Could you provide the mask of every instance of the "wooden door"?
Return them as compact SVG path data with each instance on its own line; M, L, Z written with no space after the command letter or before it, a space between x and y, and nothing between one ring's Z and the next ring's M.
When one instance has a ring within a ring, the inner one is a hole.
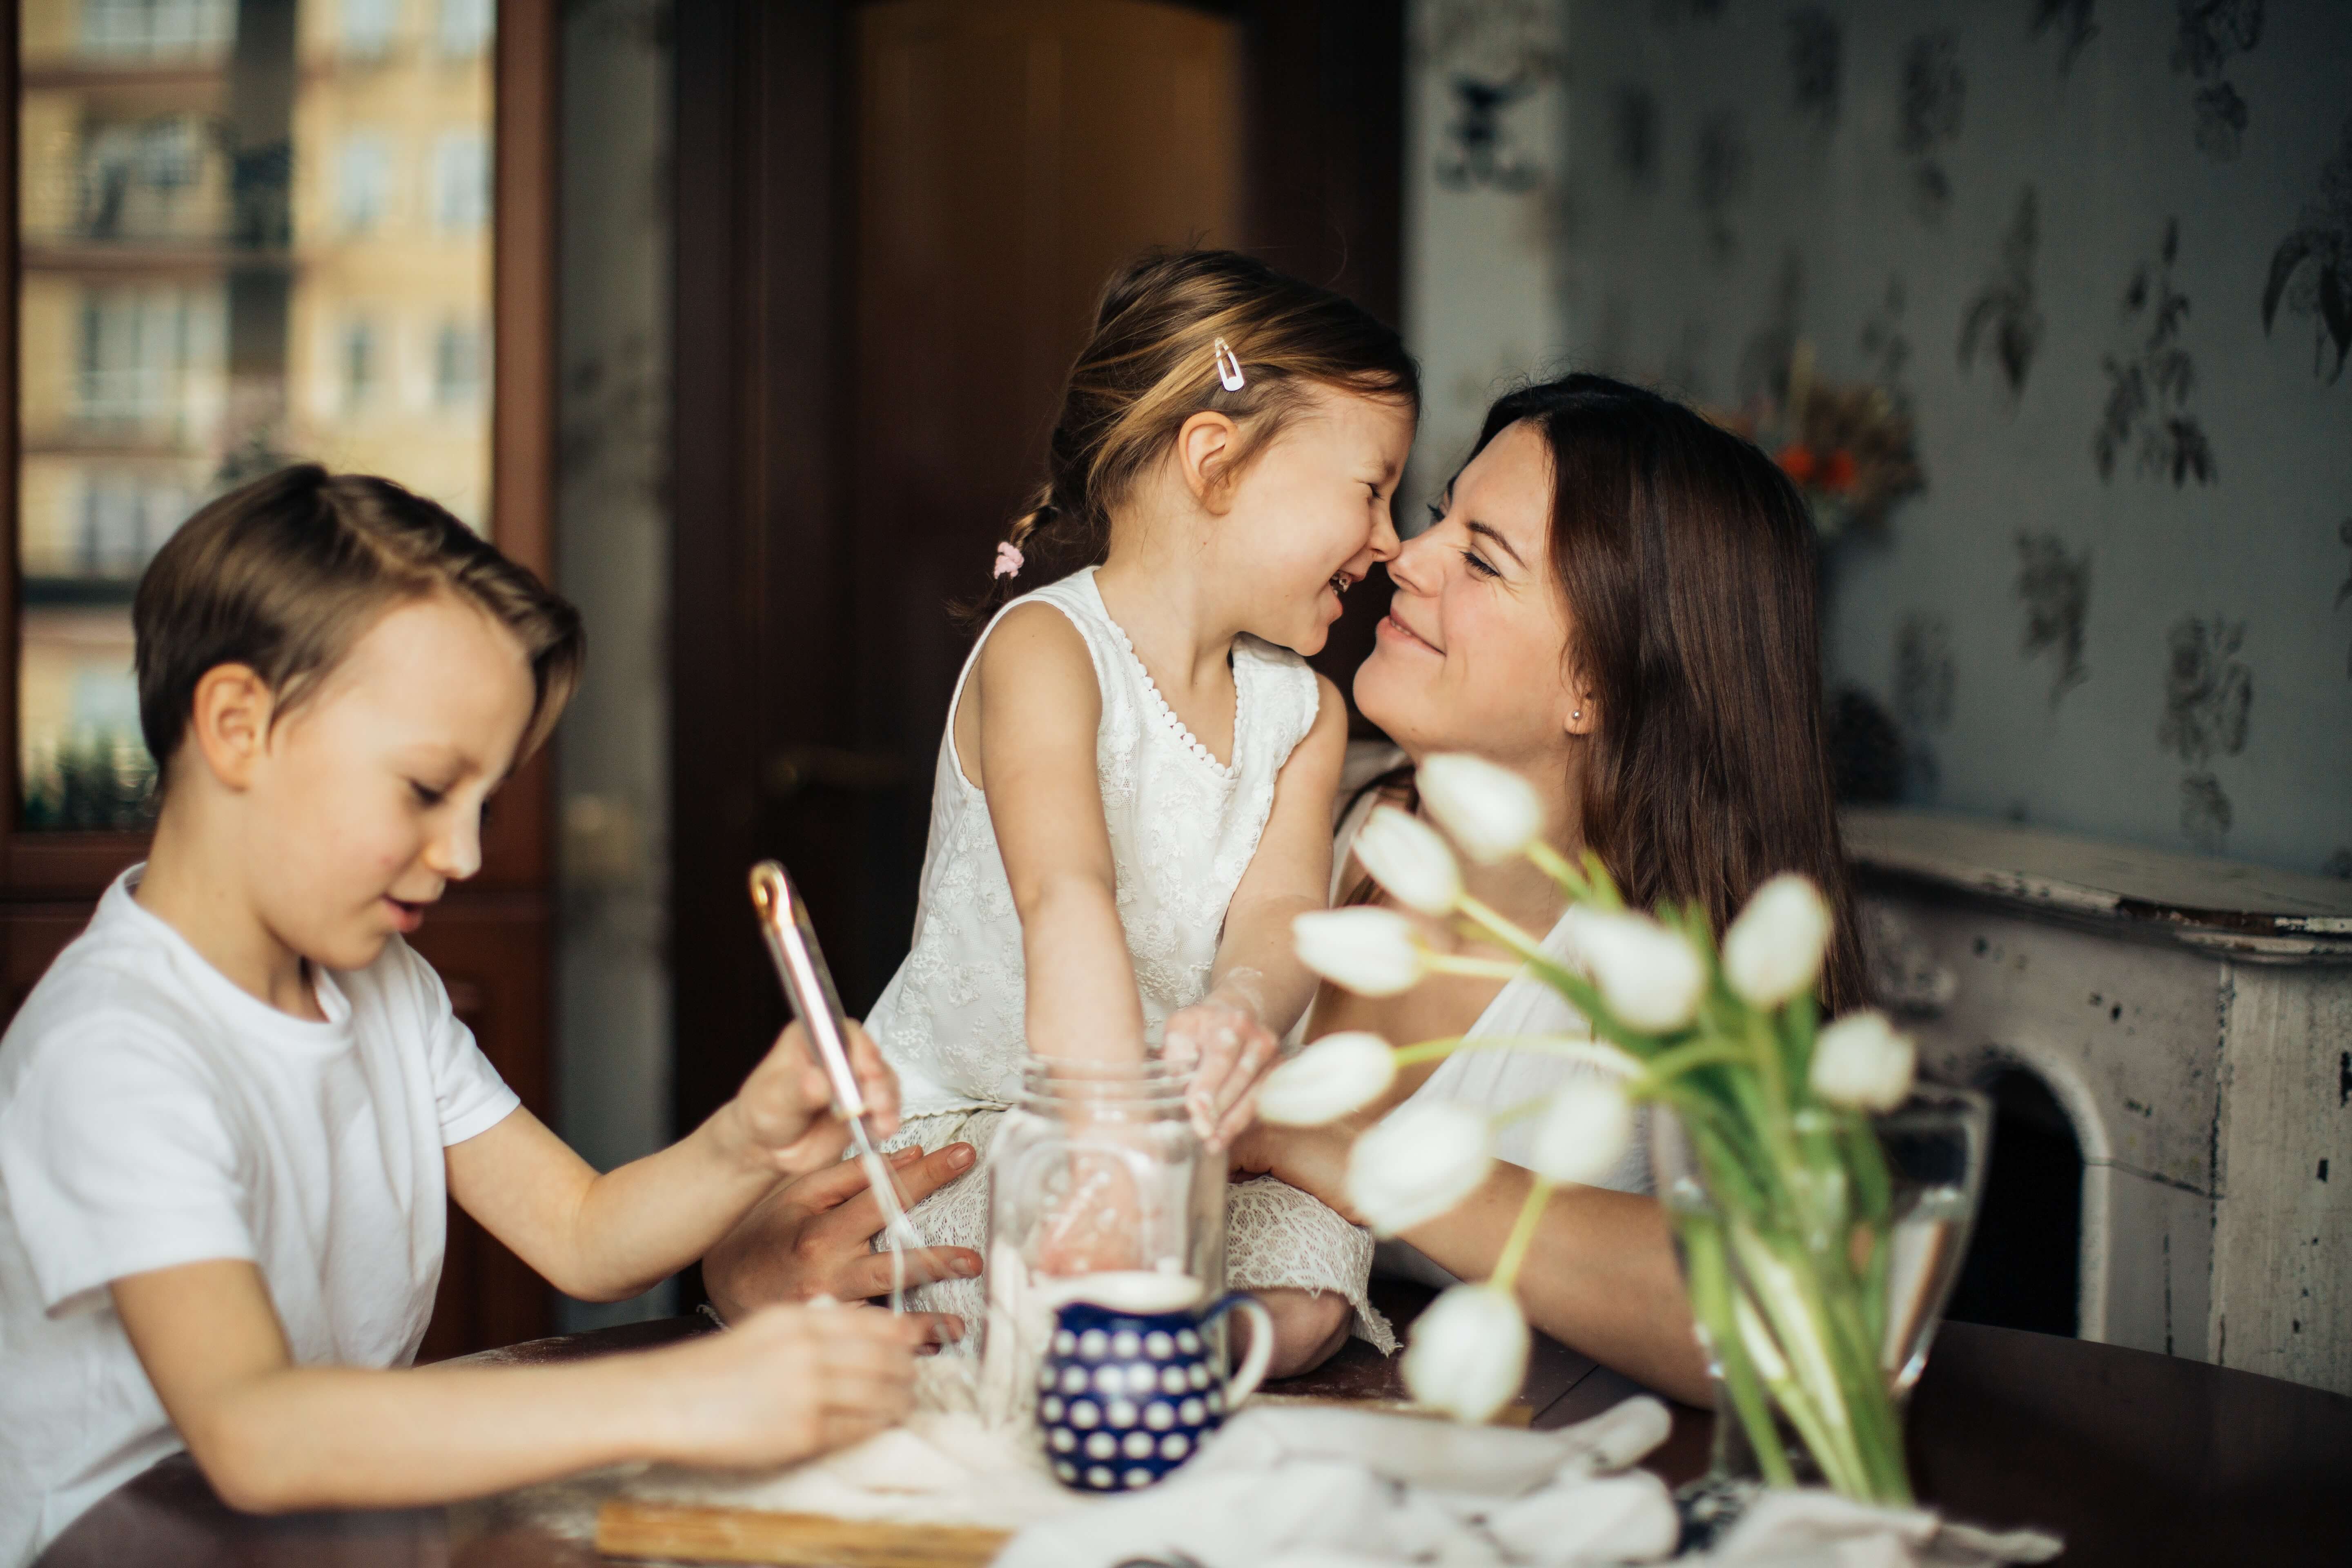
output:
M193 499L305 455L404 480L467 512L508 554L549 575L552 475L555 10L553 0L505 0L455 25L424 5L348 13L318 0L100 9L92 0L12 0L0 25L11 111L0 117L0 178L8 193L0 357L0 734L8 743L0 789L0 1023L13 1013L116 874L146 853L133 800L101 826L37 808L19 759L27 620L58 604L93 607L120 623L138 563L57 564L25 546L46 520L26 515L27 465L85 466L107 479L185 470ZM551 770L543 752L502 792L478 878L450 893L415 939L496 1066L535 1112L550 1113ZM193 298L216 289L225 304L226 423L175 430L44 405L37 378L56 373L26 278L118 292L121 278L162 279ZM552 1302L537 1276L452 1208L445 1277L424 1352L429 1360L546 1332ZM319 400L296 370L335 360L305 352L299 335L363 320L396 378L427 366L425 399L387 387L383 420L344 422L323 448L301 416ZM96 125L188 166L144 200L143 221L76 204L54 149ZM439 274L465 277L488 330L434 291ZM431 421L466 429L460 462L436 464ZM380 169L383 211L358 212L352 170ZM50 145L25 146L22 131L37 125ZM416 274L405 288L383 280L402 266ZM452 103L474 120L435 121Z
M749 921L741 877L758 855L779 854L803 883L849 1008L868 1006L907 950L947 697L968 645L948 605L985 587L992 550L1036 479L1058 389L1108 273L1146 245L1229 244L1351 291L1393 319L1402 26L1401 5L1193 5L1147 0L894 0L862 6L787 0L693 7L679 14L679 202L673 883L679 1122L689 1126L730 1094L783 1013Z

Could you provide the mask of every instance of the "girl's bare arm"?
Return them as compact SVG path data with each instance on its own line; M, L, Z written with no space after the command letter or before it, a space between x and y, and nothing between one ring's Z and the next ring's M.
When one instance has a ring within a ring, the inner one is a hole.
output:
M1228 907L1207 998L1170 1019L1166 1051L1172 1063L1196 1062L1191 1081L1194 1110L1213 1143L1221 1146L1238 1135L1252 1115L1255 1088L1276 1063L1279 1042L1312 1000L1318 981L1296 957L1291 924L1297 915L1326 907L1331 860L1330 804L1337 793L1346 746L1346 707L1336 685L1318 676L1319 707L1310 731L1293 750L1277 777L1273 805L1257 848Z
M1038 1055L1094 1060L1140 1060L1145 1042L1141 1004L1116 900L1116 869L1099 792L1096 752L1102 699L1084 638L1065 616L1046 605L1018 607L995 625L962 701L978 703L975 744L961 757L968 777L982 789L1022 928L1029 1046Z
M734 1331L655 1351L551 1368L442 1366L392 1371L295 1365L259 1270L248 1261L214 1260L154 1270L112 1282L113 1305L165 1410L221 1498L245 1511L421 1505L488 1494L603 1465L641 1459L733 1467L781 1464L865 1437L900 1419L912 1404L912 1346L921 1326L871 1309L776 1307L751 1317Z

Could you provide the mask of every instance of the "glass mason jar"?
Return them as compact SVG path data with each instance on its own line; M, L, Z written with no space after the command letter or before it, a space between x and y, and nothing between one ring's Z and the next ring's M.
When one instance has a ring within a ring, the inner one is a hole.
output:
M1184 1081L1159 1061L1111 1065L1033 1058L1025 1068L1023 1091L996 1132L989 1161L988 1305L981 1351L981 1411L992 1424L1025 1421L1034 1415L1034 1384L1058 1307L1085 1298L1142 1311L1173 1311L1223 1292L1225 1164L1205 1153L1183 1100Z
M1759 1184L1756 1163L1717 1172L1674 1113L1652 1118L1652 1151L1657 1193L1668 1210L1715 1391L1714 1451L1708 1483L1817 1481L1866 1500L1907 1504L1910 1496L1901 1435L1902 1409L1926 1363L1935 1329L1958 1275L1981 1193L1990 1136L1990 1103L1975 1091L1920 1083L1903 1105L1868 1120L1879 1162L1865 1162L1798 1118L1795 1142L1831 1152Z

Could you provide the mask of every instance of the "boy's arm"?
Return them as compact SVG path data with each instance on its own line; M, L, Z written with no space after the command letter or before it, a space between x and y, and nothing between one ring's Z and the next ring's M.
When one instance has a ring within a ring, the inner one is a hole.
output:
M1043 605L1018 608L998 624L983 648L977 671L980 747L964 762L985 793L992 826L1022 927L1026 993L1026 1030L1031 1050L1041 1056L1103 1060L1141 1059L1145 1034L1141 1004L1116 898L1116 868L1101 800L1096 754L1102 700L1090 655L1080 634L1061 613Z
M1346 752L1346 707L1335 685L1318 675L1319 707L1308 734L1297 744L1278 774L1269 818L1228 909L1206 999L1171 1017L1166 1036L1171 1061L1195 1060L1188 1098L1213 1146L1223 1147L1246 1126L1254 1110L1253 1089L1277 1060L1279 1041L1311 1003L1318 981L1296 956L1291 923L1297 915L1327 907L1331 859L1330 813Z
M829 1087L797 1022L788 1028L732 1100L677 1144L600 1175L527 1110L519 1109L488 1130L446 1150L450 1195L474 1218L558 1289L580 1300L618 1301L638 1293L701 1257L779 1182L832 1163L845 1144L845 1129L829 1111ZM852 1061L881 1131L896 1127L898 1086L870 1037L854 1024L848 1032Z
M235 1508L263 1512L324 1507L397 1507L476 1497L606 1464L643 1458L734 1467L782 1463L873 1434L901 1417L911 1404L913 1326L871 1309L774 1308L730 1331L662 1350L565 1366L532 1368L452 1366L395 1371L295 1366L260 1274L251 1262L214 1259L113 1280L113 1305L165 1410L215 1490Z

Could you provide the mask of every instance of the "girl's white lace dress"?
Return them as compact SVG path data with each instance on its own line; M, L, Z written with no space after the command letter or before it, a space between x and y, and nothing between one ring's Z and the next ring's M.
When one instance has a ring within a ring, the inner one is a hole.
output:
M1232 763L1221 765L1173 713L1105 605L1091 567L1009 603L982 636L959 679L937 766L932 813L911 951L866 1021L901 1079L907 1124L892 1146L971 1142L984 1160L1002 1114L1018 1091L1024 1056L1024 972L1020 925L982 793L967 779L955 751L952 715L988 633L1016 605L1047 604L1066 616L1086 641L1102 697L1097 755L1100 796L1116 866L1116 895L1154 1049L1170 1016L1204 997L1227 908L1268 820L1277 773L1316 719L1319 691L1313 673L1295 653L1243 637L1233 650L1236 706ZM1395 1337L1365 1296L1373 1248L1370 1234L1287 1184L1264 1177L1228 1188L1227 1276L1234 1288L1339 1290L1356 1308L1356 1332L1387 1352ZM986 1248L986 1184L976 1172L919 1205L908 1217L929 1245ZM915 1305L982 1321L984 1296L980 1281L950 1280L914 1292Z

